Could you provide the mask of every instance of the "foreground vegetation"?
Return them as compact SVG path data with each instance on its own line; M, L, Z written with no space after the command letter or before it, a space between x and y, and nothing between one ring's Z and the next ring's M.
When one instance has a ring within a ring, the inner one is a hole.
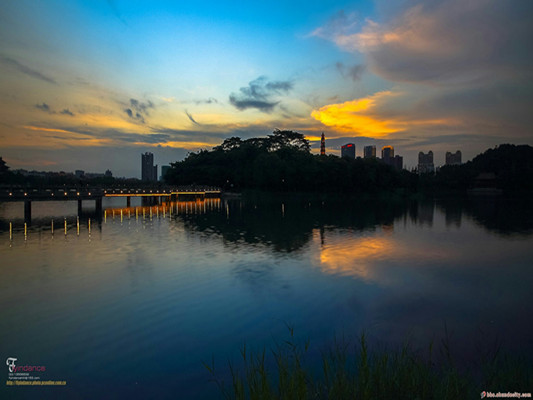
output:
M511 359L501 354L498 348L480 357L479 363L470 368L458 366L451 355L448 339L444 338L436 352L432 343L425 354L415 351L407 344L396 350L371 350L363 333L358 343L355 347L343 340L334 342L330 349L322 354L320 369L310 367L306 362L310 346L309 341L297 344L290 327L290 339L278 345L270 352L249 352L245 345L241 351L242 365L239 369L230 363L229 368L230 383L220 378L214 362L204 364L211 374L221 393L225 399L292 399L296 400L313 399L351 399L355 400L378 399L446 399L479 398L481 392L530 392L533 384L533 370L531 360ZM434 358L441 358L436 363Z

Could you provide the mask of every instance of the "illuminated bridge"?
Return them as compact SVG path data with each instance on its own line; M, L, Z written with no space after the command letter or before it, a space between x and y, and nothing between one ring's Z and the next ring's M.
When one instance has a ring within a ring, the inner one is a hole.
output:
M216 197L220 196L221 192L220 188L201 186L171 187L114 188L65 187L46 188L26 188L20 187L2 188L0 191L0 201L24 201L24 217L29 223L31 220L31 205L32 201L78 201L78 214L81 214L83 200L94 200L97 214L101 214L102 210L102 199L105 197L125 197L128 208L131 203L131 197L141 197L147 204L159 204L163 201L177 200L180 197L186 196L203 197Z

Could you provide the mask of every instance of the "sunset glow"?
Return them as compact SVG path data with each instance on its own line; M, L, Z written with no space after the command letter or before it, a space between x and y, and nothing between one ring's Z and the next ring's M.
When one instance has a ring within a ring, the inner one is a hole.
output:
M529 39L532 30L527 11L530 6L493 0L469 2L468 7L458 0L439 1L432 7L421 2L384 5L370 1L306 3L243 4L238 2L185 4L164 1L152 3L57 1L39 3L23 0L4 4L0 16L0 120L1 156L11 168L40 168L47 163L63 170L112 168L117 176L139 176L139 154L150 148L160 166L184 158L188 152L214 147L228 137L264 137L277 128L299 131L311 141L313 153L319 152L321 132L325 132L327 154L340 154L340 145L354 141L359 157L362 144L392 144L408 165L415 163L418 152L432 150L443 159L444 152L461 148L465 161L497 143L533 143L529 115L532 105Z

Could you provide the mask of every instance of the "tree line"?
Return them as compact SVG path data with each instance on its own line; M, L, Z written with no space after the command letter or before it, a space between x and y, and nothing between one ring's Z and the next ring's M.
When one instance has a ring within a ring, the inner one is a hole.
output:
M475 186L477 177L482 173L494 173L496 187L511 191L533 191L533 147L526 145L517 146L509 144L504 144L488 150L466 163L458 166L443 166L433 174L419 174L405 170L399 170L376 159L342 158L332 155L323 156L311 154L309 141L299 132L275 130L272 134L262 138L252 138L244 140L238 137L231 137L212 149L189 153L183 161L173 162L165 178L168 184L188 185L193 184L218 186L226 190L257 189L275 191L303 191L355 193L401 189L413 192L418 191L451 190L464 191Z
M323 156L310 154L310 145L303 135L297 132L276 130L265 138L251 138L246 140L236 137L229 138L211 150L203 150L191 153L182 161L173 163L165 177L167 182L173 184L201 184L218 186L228 190L256 189L278 191L320 191L349 192L353 193L410 186L414 175L406 171L399 171L388 165L374 159L346 159L331 155Z

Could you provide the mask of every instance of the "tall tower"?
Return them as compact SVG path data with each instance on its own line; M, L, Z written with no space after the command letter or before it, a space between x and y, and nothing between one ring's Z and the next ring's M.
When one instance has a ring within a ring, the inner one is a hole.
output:
M325 138L324 133L322 133L321 138L321 142L320 155L325 155Z
M142 179L144 181L155 181L156 179L157 167L156 165L154 170L153 159L153 154L149 152L145 152L147 153L142 154L142 161L141 165Z

